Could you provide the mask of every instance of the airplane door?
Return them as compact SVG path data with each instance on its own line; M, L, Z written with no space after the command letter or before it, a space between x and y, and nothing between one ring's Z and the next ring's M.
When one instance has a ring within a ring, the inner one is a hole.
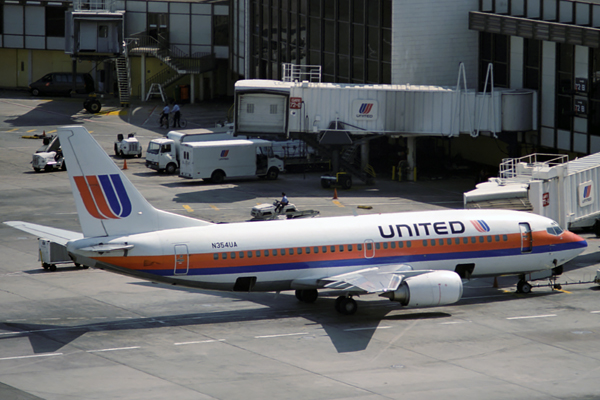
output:
M174 246L175 259L174 270L174 275L186 275L189 270L189 258L188 249L187 245L183 244L178 244Z
M373 258L375 255L375 248L373 240L369 239L368 239L364 241L364 257L367 258Z
M519 223L520 232L521 236L521 249L522 253L528 253L532 251L532 232L529 224L527 223Z

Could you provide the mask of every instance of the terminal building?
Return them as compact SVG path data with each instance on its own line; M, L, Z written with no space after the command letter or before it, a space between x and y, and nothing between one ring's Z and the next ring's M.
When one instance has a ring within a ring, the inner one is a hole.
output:
M497 166L502 158L520 156L538 151L578 155L600 152L600 95L597 81L600 77L600 1L536 0L432 0L427 2L391 0L284 0L114 1L104 0L46 1L0 0L0 87L23 87L48 72L73 70L76 61L77 72L91 72L106 90L113 90L117 81L118 90L143 100L160 85L170 98L182 87L188 86L190 101L206 100L221 95L234 96L235 82L243 79L282 80L286 75L283 64L319 66L321 83L336 84L428 86L472 90L491 95L491 86L500 90L529 90L535 98L532 104L534 116L531 128L518 131L482 131L475 137L468 132L448 136L441 132L416 134L400 130L388 132L371 141L369 159L377 171L386 172L402 158L408 147L407 137L414 137L416 155L411 155L424 173L429 163L442 163L449 167L466 161ZM129 74L129 87L120 81L119 59L130 62L123 67ZM151 80L158 75L179 78L172 82Z

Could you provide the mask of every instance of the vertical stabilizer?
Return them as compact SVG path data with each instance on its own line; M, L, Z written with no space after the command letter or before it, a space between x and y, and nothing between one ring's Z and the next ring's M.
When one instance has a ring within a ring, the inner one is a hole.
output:
M88 131L83 126L67 126L59 129L58 133L70 180L83 233L85 237L124 235L183 227L207 225L211 223L155 209L139 192Z

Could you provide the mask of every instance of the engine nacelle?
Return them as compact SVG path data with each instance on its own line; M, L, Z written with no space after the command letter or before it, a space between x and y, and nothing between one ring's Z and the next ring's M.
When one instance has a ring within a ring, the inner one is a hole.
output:
M434 271L412 277L406 278L401 284L396 291L382 294L382 296L388 297L392 301L399 301L403 306L414 307L440 306L454 303L461 299L463 291L462 281L459 275L452 271Z

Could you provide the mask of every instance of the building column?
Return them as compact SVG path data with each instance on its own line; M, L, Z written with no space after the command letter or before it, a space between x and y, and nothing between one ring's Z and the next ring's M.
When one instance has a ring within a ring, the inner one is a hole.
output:
M192 73L190 76L190 94L189 92L190 98L190 104L194 104L195 102L195 74Z
M360 145L361 165L361 170L366 172L369 164L369 150L370 148L369 143L368 141Z
M416 136L411 136L406 138L407 148L407 160L410 172L409 176L407 177L409 181L416 181Z
M142 101L146 101L146 53L142 53L141 60L141 90L140 97Z

